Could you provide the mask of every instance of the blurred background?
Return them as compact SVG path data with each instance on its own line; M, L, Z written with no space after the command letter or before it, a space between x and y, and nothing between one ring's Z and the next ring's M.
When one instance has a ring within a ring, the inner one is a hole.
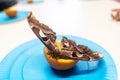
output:
M120 59L119 48L120 50L119 44L120 46L120 35L119 37L120 31L120 24L119 20L113 19L111 15L113 9L120 9L120 0L33 0L33 2L25 0L0 0L0 48L0 61L2 61L5 56L12 50L21 44L28 41L33 39L37 37L34 34L31 30L26 19L28 11L32 11L33 13L39 21L47 25L53 29L57 34L58 35L71 35L83 37L96 43L100 45L106 50L107 50L113 59L117 67L118 75L120 74L120 62L119 64ZM120 10L119 12L119 16L116 17L120 18ZM11 14L7 14L7 12L10 12L11 10ZM15 15L11 17L7 15ZM8 6L8 2L10 3ZM7 3L5 2L8 1Z

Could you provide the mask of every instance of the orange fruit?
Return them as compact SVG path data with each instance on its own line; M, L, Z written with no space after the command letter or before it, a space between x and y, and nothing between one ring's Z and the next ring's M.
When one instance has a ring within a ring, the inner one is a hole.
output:
M16 16L17 12L17 10L5 9L4 12L9 16L7 17L12 18Z
M34 1L32 0L27 0L28 3L32 3Z
M56 59L47 53L49 52L47 48L45 46L44 48L44 54L48 63L52 66L51 67L57 70L67 70L73 67L77 62L77 60L67 59ZM63 47L61 45L61 42L57 41L55 43L59 48Z

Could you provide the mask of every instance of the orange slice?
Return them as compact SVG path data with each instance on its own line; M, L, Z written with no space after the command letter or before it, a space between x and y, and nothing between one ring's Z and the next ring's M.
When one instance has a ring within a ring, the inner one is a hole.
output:
M57 70L67 70L73 67L77 62L77 60L67 59L56 59L47 53L49 52L47 48L45 46L44 48L44 52L46 59L51 66L53 68ZM61 48L61 42L57 41L56 42L55 44L60 48Z
M4 10L4 12L9 16L7 17L12 18L16 16L17 12L17 10L7 9Z
M32 0L27 0L28 3L32 3L34 1Z

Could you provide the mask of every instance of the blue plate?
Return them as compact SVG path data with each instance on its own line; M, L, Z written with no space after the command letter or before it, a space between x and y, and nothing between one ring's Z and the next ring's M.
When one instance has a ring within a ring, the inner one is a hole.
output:
M32 4L33 3L39 3L44 1L42 0L33 0ZM27 2L27 0L22 0L22 3L25 4L31 4Z
M28 11L18 11L17 15L15 15L17 16L13 18L9 18L5 13L6 12L1 11L0 14L0 24L3 24L17 21L24 19L27 17Z
M97 61L79 61L72 69L64 71L60 71L52 69L48 63L47 62L44 56L43 49L44 45L38 39L34 39L19 46L13 50L1 61L0 66L0 80L79 80L77 79L84 80L117 80L117 72L115 64L113 60L107 51L97 44L93 42L86 39L80 37L64 35L67 37L74 40L79 44L87 45L88 47L94 51L99 51L103 53L104 56L105 57ZM57 40L61 40L62 38L63 37L59 35L58 37L57 35Z

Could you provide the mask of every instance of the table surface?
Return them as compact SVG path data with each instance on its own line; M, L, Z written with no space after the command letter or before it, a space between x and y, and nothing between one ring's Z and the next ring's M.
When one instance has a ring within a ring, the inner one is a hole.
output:
M120 42L120 35L119 37L120 31L120 22L118 22L112 19L110 15L111 14L111 10L115 8L120 8L120 3L113 0L44 0L43 2L35 4L24 4L20 3L10 8L12 9L23 10L32 11L33 13L39 21L47 25L53 29L57 34L57 35L62 34L62 35L66 34L67 35L71 35L83 37L95 42L100 45L109 52L115 62L116 66L117 64L118 75L120 75L120 62L119 64L120 58L119 59L120 53L119 55L120 46L119 48ZM16 47L23 43L24 43L35 38L37 38L34 34L30 28L26 19L19 21L0 25L0 61L12 50Z

